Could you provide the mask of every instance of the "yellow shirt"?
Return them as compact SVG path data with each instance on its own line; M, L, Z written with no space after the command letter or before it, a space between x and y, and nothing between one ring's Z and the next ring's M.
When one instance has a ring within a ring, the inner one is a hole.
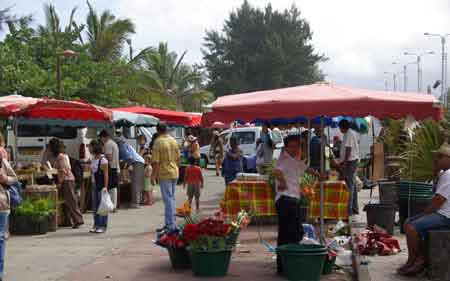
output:
M158 178L161 180L176 179L178 178L179 174L178 166L180 161L180 152L179 147L175 139L168 135L165 134L158 137L155 142L152 151L152 162L159 164L159 174Z

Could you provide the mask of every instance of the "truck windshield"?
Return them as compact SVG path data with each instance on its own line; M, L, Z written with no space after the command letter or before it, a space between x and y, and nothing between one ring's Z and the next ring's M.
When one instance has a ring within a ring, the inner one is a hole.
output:
M77 129L72 127L56 126L34 125L20 124L18 127L18 137L44 137L46 136L51 137L55 137L63 139L71 139L76 138L77 134Z

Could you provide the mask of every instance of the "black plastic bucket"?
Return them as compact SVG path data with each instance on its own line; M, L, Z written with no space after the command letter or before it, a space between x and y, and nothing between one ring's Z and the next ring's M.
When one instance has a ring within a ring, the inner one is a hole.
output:
M392 204L369 204L364 207L364 211L366 212L367 218L367 226L370 227L376 225L386 230L389 234L393 234L394 230L395 218L396 206Z

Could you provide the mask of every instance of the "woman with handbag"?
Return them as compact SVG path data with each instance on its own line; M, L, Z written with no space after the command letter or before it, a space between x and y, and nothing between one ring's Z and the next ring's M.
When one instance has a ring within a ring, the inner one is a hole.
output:
M222 163L224 159L224 145L222 139L221 139L219 131L214 131L213 134L213 138L210 147L210 151L209 153L211 158L215 160L216 176L219 176L222 167Z
M8 218L10 211L10 197L8 192L7 187L14 184L18 181L17 177L14 171L7 160L0 156L0 281L3 280L4 264L6 237L8 225Z
M107 188L109 180L109 166L108 161L106 157L103 153L103 146L101 142L94 140L90 144L90 151L93 156L91 163L91 169L93 177L92 204L92 208L94 215L94 225L90 232L100 234L105 232L107 228L108 216L98 214L98 209L101 202L102 196L102 192L107 194Z
M79 207L77 198L75 194L75 178L71 170L70 160L68 156L64 151L64 144L59 141L57 142L53 142L49 144L49 148L54 157L56 158L55 167L58 172L57 183L58 189L63 195L65 210L69 215L71 219L73 224L72 228L75 229L79 228L80 226L84 224L83 217Z

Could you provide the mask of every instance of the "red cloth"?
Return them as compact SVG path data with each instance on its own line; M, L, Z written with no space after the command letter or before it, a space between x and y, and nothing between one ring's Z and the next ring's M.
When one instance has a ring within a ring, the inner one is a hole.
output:
M390 235L385 233L381 233L369 230L365 230L358 235L357 240L358 238L358 244L357 242L359 253L362 255L376 255L374 254L383 255L390 255L398 253L400 250L400 245L397 239Z
M417 93L412 93L381 91L336 86L328 83L318 83L310 85L255 92L244 94L221 96L212 105L212 112L205 113L202 121L204 126L210 125L217 121L228 123L238 120L250 123L256 119L268 120L273 119L293 119L301 117L314 118L322 115L331 117L340 116L362 117L370 115L382 119L388 117L397 119L405 117L410 114L417 120L431 117L438 120L442 117L442 110L438 101L434 96Z
M24 109L19 115L26 118L37 118L54 119L71 120L94 121L103 121L108 122L112 120L112 111L108 109L81 101L67 101L44 98Z
M200 185L203 181L202 171L200 167L195 165L191 165L187 167L185 171L185 183L189 185L196 185L196 186Z
M14 114L23 110L29 106L38 102L40 100L36 98L26 97L19 95L8 95L10 96L6 96L0 97L0 116L7 117L8 117Z

